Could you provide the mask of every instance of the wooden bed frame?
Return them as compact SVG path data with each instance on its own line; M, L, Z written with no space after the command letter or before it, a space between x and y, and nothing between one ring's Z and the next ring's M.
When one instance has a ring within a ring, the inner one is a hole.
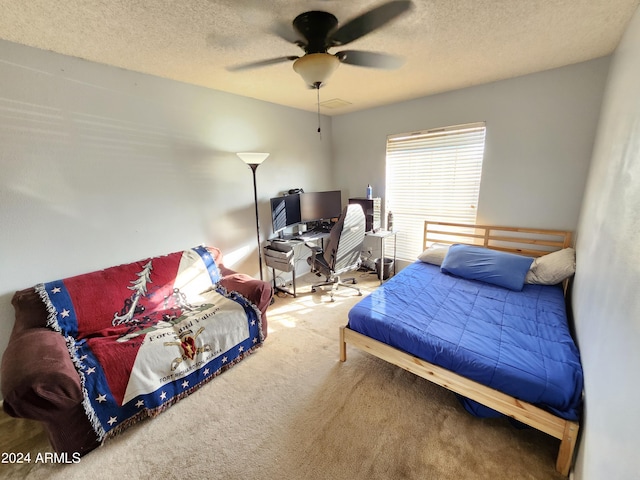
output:
M354 331L345 326L340 328L340 362L346 362L346 344L348 343L375 356L398 366L432 382L502 413L534 428L561 440L555 469L567 477L572 463L579 427L579 423L563 419L531 404L517 399L492 388L488 387ZM493 249L535 257L570 246L572 233L567 231L504 227L425 221L423 249L434 243L462 243L478 245Z

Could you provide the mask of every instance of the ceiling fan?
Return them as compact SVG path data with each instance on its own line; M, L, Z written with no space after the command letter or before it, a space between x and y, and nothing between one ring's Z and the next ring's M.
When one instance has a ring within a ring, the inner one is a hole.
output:
M385 25L413 7L411 0L398 0L387 2L360 15L339 26L338 20L333 14L322 11L310 11L300 14L293 21L293 31L279 28L274 33L303 49L305 53L301 56L284 56L228 67L228 71L240 71L289 61L293 61L293 68L311 88L319 89L341 63L372 68L394 69L401 66L403 62L402 58L388 54L355 50L342 50L332 54L327 50L345 45Z

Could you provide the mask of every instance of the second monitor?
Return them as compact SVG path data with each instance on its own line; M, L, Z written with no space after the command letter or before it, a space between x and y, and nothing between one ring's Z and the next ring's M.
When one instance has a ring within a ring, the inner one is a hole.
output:
M342 207L341 190L335 191L312 192L300 194L300 222L305 223L316 222L339 217L342 211Z

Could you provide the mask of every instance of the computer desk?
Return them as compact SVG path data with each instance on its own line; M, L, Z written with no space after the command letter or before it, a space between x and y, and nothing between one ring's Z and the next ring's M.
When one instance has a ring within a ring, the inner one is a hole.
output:
M264 247L264 256L266 265L272 268L273 283L274 291L279 291L296 297L296 265L297 261L303 258L303 254L309 247L308 243L315 243L320 242L320 247L324 249L324 240L330 236L330 231L323 230L319 231L308 231L298 235L284 238L276 238L269 240L269 245ZM276 277L276 270L283 272L292 272L292 290L277 286Z

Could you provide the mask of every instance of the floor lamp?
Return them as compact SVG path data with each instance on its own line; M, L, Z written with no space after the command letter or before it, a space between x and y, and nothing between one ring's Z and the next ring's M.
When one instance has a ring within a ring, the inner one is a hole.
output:
M261 250L260 233L258 209L258 203L256 181L256 171L259 165L266 160L270 153L244 152L237 153L238 157L244 161L252 170L253 176L254 200L255 209L256 227L257 238L260 279L263 280L262 257Z

